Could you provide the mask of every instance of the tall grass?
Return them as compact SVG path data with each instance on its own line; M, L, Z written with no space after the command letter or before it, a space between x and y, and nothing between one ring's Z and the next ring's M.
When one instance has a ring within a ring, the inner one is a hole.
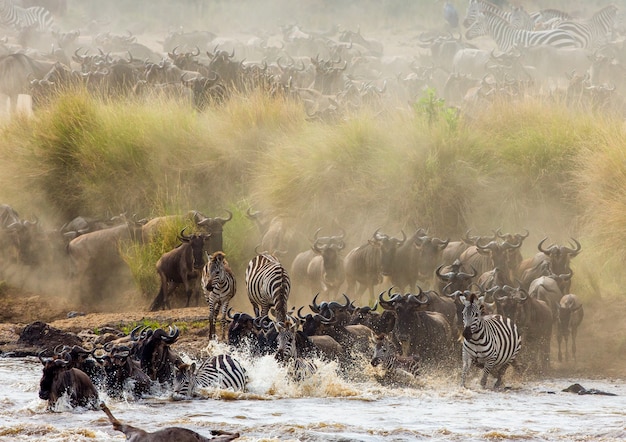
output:
M508 230L530 229L526 254L535 253L537 242L546 235L553 242L565 243L573 236L583 243L583 253L574 260L590 269L609 257L586 251L611 249L617 263L626 255L626 205L622 197L626 184L626 142L622 123L616 118L591 116L558 104L533 101L497 104L470 116L428 111L424 108L384 110L365 109L336 123L310 122L300 104L259 94L233 98L227 104L199 113L173 102L102 101L79 92L66 94L31 118L13 119L3 128L0 143L0 198L22 212L35 214L54 228L76 215L135 214L140 218L169 214L183 214L192 208L214 217L229 209L235 216L225 227L224 242L230 263L241 275L260 237L257 230L244 214L250 208L285 217L306 239L317 227L342 226L349 234L349 246L358 246L379 227L391 235L425 226L434 234L456 240L469 228L480 234L499 227ZM151 244L127 252L143 292L155 292L154 264L159 255L172 246L181 225L169 227Z

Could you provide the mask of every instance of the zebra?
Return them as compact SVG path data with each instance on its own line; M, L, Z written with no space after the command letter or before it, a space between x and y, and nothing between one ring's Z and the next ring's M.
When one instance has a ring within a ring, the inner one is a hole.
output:
M546 45L562 48L581 48L581 43L578 38L566 31L558 29L554 29L539 31L531 31L513 28L507 21L497 14L488 11L484 11L478 15L478 19L466 32L466 39L471 39L488 34L493 38L501 51L507 52L517 46L527 47L531 46Z
M14 4L12 0L0 0L0 26L7 28L13 28L20 31L31 27L40 32L47 32L54 30L54 20L49 10L39 6L35 6L27 8L23 8Z
M174 381L174 393L186 397L193 397L198 395L197 391L201 388L211 388L228 389L238 392L245 392L248 381L247 372L240 362L229 355L224 354L220 354L204 360L198 366L196 362L179 366Z
M249 299L253 307L256 317L262 317L268 314L270 307L274 306L276 314L276 321L285 323L287 316L287 301L289 296L291 283L286 270L278 260L272 254L262 253L251 259L246 269L245 278Z
M278 362L286 365L288 370L288 374L293 381L300 382L308 379L317 372L317 365L312 361L303 357L303 345L299 345L298 338L298 322L291 322L285 323L279 322L274 322L275 328L278 334L276 338L277 346L275 358Z
M506 11L500 8L499 6L484 0L469 0L469 4L463 24L467 29L476 22L480 13L484 11L488 11L498 15L510 23L512 27L531 31L536 30L540 27L545 28L547 23L559 22L565 20L572 20L572 17L566 12L554 9L545 9L530 13L526 12L523 7L513 7L511 11Z
M209 339L214 339L215 335L215 322L220 310L222 314L221 323L221 328L222 332L221 339L225 340L226 326L228 321L226 317L230 301L236 295L236 280L234 275L225 258L225 253L218 251L209 256L207 255L208 260L203 268L201 281L205 299L209 306Z
M521 8L516 8L512 11L505 11L495 4L482 0L470 0L463 23L463 25L467 28L471 27L478 19L481 12L488 11L498 15L508 22L514 27L519 28L521 25L523 29L529 29L528 27L527 18L523 15L525 14L531 17Z
M397 370L401 370L410 374L416 378L419 374L419 362L416 356L405 357L398 354L389 337L384 334L379 334L375 339L375 343L374 354L371 360L371 365L375 367L380 366L386 372L396 372Z
M486 385L487 377L491 372L496 378L494 388L498 388L502 382L502 378L506 370L514 361L521 348L521 339L516 326L511 320L500 315L489 315L483 316L483 307L484 296L478 298L475 293L471 293L468 300L465 295L458 295L464 306L463 314L462 371L461 387L465 387L466 376L473 363L483 367L483 375L480 383L483 389Z
M561 21L554 29L564 30L577 38L582 48L595 48L607 42L607 37L613 30L618 8L614 5L608 5L595 13L591 18L582 22L572 21L573 20Z

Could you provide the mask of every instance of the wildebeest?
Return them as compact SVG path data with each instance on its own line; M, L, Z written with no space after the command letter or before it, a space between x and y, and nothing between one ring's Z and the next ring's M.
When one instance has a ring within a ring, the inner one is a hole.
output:
M123 398L126 393L130 393L135 399L150 391L153 382L141 368L141 364L132 356L133 349L125 344L109 342L105 346L106 355L97 358L102 361L105 372L105 383L107 394L112 397Z
M576 357L576 338L578 328L582 322L584 315L583 305L575 294L566 294L561 299L559 305L557 319L557 329L558 359L562 362L562 356L561 343L564 338L565 346L565 360L569 361L568 338L571 334L571 346L572 356L575 361Z
M581 250L581 244L573 237L574 247L561 246L556 244L552 244L546 248L543 244L547 241L547 237L541 240L537 247L540 252L530 258L524 259L519 266L518 274L523 276L522 284L524 288L527 288L533 280L541 276L543 268L542 264L547 261L551 270L554 274L573 274L572 270L570 266L571 259L578 255ZM570 283L568 283L563 288L566 293L569 292Z
M99 406L106 414L114 429L123 433L126 435L126 440L130 442L169 442L173 441L180 442L203 442L207 441L218 442L227 442L239 438L239 433L230 433L219 430L213 430L210 432L218 437L211 438L207 438L189 429L178 427L170 427L150 433L138 428L122 423L115 418L103 401Z
M126 241L141 241L141 225L132 220L128 220L119 225L78 236L69 243L67 250L70 260L70 275L74 280L75 288L85 300L89 294L93 300L96 293L102 293L103 287L111 279L111 273L128 268L119 253L120 243ZM119 290L119 280L115 287Z
M475 268L480 275L495 268L499 268L506 283L511 284L512 275L509 260L511 255L510 250L519 248L522 244L521 240L517 243L511 243L507 241L500 242L493 240L483 246L478 242L463 252L460 258L461 264L467 268Z
M400 347L402 356L417 355L422 363L428 364L445 360L449 355L452 348L451 327L448 321L444 315L436 312L420 311L421 305L427 301L420 301L415 295L409 294L403 295L396 293L387 300L383 298L384 292L379 295L379 303L383 309L393 311L396 316L395 324L392 332L393 337Z
M193 292L196 291L196 305L199 295L199 291L195 283L199 276L204 265L203 249L206 239L210 237L210 234L198 234L186 235L183 228L178 239L183 243L179 246L163 254L156 264L156 268L161 280L161 286L159 292L153 301L150 307L150 311L154 311L162 308L171 308L169 300L169 296L178 284L183 284L186 295L186 307L189 307L190 302Z
M141 368L148 376L153 381L161 383L171 383L174 376L174 369L183 363L179 355L171 349L171 345L175 343L179 337L180 331L177 326L169 327L169 333L161 328L154 330L142 330L139 338L135 343L133 350L134 355L139 362Z
M406 235L402 240L390 237L384 234L379 233L379 229L377 229L367 243L351 250L344 259L344 264L346 276L347 292L350 296L360 296L364 294L367 289L370 301L374 301L374 287L383 282L383 274L389 275L396 250L400 246L406 241ZM359 287L357 291L356 287L358 283Z
M340 287L343 283L345 279L344 263L342 258L339 253L345 246L342 237L331 237L317 238L318 229L315 236L314 242L310 250L301 253L297 255L292 263L291 271L291 275L296 283L300 283L310 289L313 293L318 292L329 297L336 296Z
M48 400L50 409L55 405L59 398L65 394L69 396L71 406L78 406L96 408L98 401L98 393L96 388L88 376L82 371L76 368L72 368L69 361L60 359L46 358L42 358L40 353L39 358L43 365L43 374L40 382L39 397L44 400Z
M26 265L38 263L41 255L41 247L38 240L42 235L39 229L39 224L36 219L32 221L22 220L14 208L6 204L0 205L0 250L2 250L0 257L11 261L16 261Z
M168 223L174 223L186 221L193 222L196 231L211 234L205 244L205 250L210 254L219 251L223 251L223 228L226 223L232 219L232 213L226 210L228 217L208 217L196 210L190 210L184 215L169 215L152 218L143 225L142 230L142 234L144 241L149 241L162 227Z
M294 233L286 224L285 220L280 216L275 216L269 220L266 215L259 211L254 212L249 208L246 213L247 217L257 225L261 236L260 250L267 252L271 254L282 251L283 252L288 251L290 243L292 242Z
M513 310L512 315L506 315L516 324L524 345L522 350L520 356L530 368L544 373L550 368L550 349L553 319L551 310L547 303L531 296L521 287L516 288L505 285L503 288L504 293L513 301Z
M13 53L0 58L0 93L10 97L12 107L14 107L17 101L18 94L29 94L30 90L30 81L33 79L42 79L49 70L53 67L55 62L51 61L36 60L29 56L23 53Z

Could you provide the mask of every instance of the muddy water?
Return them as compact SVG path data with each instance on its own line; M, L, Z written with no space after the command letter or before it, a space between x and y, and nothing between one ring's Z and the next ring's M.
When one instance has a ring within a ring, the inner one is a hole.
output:
M511 374L506 383L510 388L503 391L483 390L478 385L478 374L468 382L469 389L460 388L458 373L426 373L417 381L406 380L402 387L381 385L371 367L354 366L360 377L356 380L346 380L333 363L319 364L319 373L302 384L291 384L272 358L249 360L239 358L250 374L249 392L241 394L221 391L203 391L204 399L174 401L168 391L157 391L151 396L135 401L114 400L102 395L115 416L123 422L151 431L170 426L185 426L209 437L211 428L240 432L242 441L274 440L279 441L407 441L423 440L464 441L503 440L564 441L603 441L626 440L626 384L625 380L551 379L528 381ZM55 411L48 411L46 403L38 398L38 386L42 364L35 358L0 359L0 441L124 441L124 435L113 430L103 412L69 408L61 401ZM584 386L613 393L618 396L577 395L560 391L575 382Z

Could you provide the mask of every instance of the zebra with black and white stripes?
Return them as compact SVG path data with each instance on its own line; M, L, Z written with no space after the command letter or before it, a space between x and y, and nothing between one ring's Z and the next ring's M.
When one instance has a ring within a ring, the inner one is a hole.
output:
M226 324L228 323L227 316L228 307L230 302L236 293L236 279L227 261L223 252L218 251L210 255L203 269L202 276L202 287L205 299L209 307L209 339L215 339L215 322L221 310L221 320L222 340L225 340Z
M248 381L247 372L240 362L229 355L224 354L220 354L204 360L198 366L196 362L178 367L174 382L174 393L181 396L188 397L198 396L198 390L202 388L211 388L226 389L238 392L245 392Z
M54 30L54 22L51 12L41 6L35 6L27 8L23 8L15 4L10 0L0 0L0 26L6 28L12 28L19 31L31 27L40 32L46 32Z
M304 381L314 375L317 371L317 366L313 361L304 357L303 345L298 342L298 322L294 321L290 321L286 323L278 322L273 322L278 334L276 338L277 344L275 358L278 362L287 366L287 370L290 378L297 382ZM299 338L307 339L303 334Z
M396 372L397 370L401 370L410 374L416 378L419 374L419 363L416 356L411 356L405 357L399 354L388 336L384 334L379 334L375 339L374 355L371 360L371 365L375 367L379 366L386 372Z
M507 52L515 47L529 47L543 45L547 45L562 48L580 48L581 44L580 40L565 30L555 29L536 31L529 31L512 27L510 23L497 14L488 11L484 11L478 15L476 22L466 31L466 38L469 40L484 35L490 35L494 40L501 51Z
M564 30L574 36L580 43L581 47L586 48L596 48L607 43L614 28L616 15L618 10L615 5L609 5L597 11L590 19L583 21L577 21L569 20L560 22L555 29Z
M289 275L284 267L277 258L270 254L264 253L258 255L251 259L246 269L245 278L249 299L253 307L256 317L262 317L267 315L271 307L274 307L277 322L285 323L287 316L287 303L290 292L291 285Z
M473 363L483 367L483 375L480 383L483 389L486 385L488 375L492 374L497 379L493 388L498 388L502 382L502 378L506 370L514 361L521 348L521 339L516 326L511 320L500 315L483 315L483 303L484 297L478 297L475 293L471 293L468 300L464 295L458 295L464 306L463 315L462 370L461 386L465 386L466 376Z
M515 8L511 11L505 11L495 4L482 0L469 0L469 3L463 23L464 27L469 28L475 23L482 12L487 11L498 15L511 24L513 27L521 29L532 29L529 24L528 20L532 20L531 16L525 12L522 8Z

